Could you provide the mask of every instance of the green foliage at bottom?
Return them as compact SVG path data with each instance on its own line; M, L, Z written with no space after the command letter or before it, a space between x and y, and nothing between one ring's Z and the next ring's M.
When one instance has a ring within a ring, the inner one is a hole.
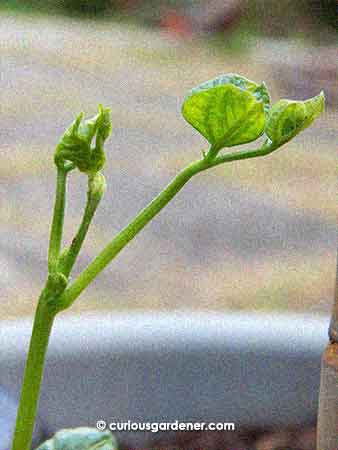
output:
M118 449L116 440L112 435L110 431L99 431L94 428L81 427L74 429L67 429L61 430L55 434L53 438L50 439L40 446L35 450L116 450Z

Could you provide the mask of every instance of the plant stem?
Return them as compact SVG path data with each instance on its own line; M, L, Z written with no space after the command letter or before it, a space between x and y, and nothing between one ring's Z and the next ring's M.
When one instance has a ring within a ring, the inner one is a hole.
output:
M12 446L12 450L30 450L36 415L37 411L46 353L50 334L55 316L57 312L55 303L60 295L65 289L67 282L66 278L61 274L56 273L62 238L66 190L66 180L68 172L74 168L73 164L69 164L62 167L58 167L57 172L57 179L56 194L52 224L51 228L48 261L48 267L49 275L45 286L40 296L35 314L32 333L25 368L17 417Z
M120 232L86 268L66 291L67 278L72 268L88 230L91 221L103 192L89 189L86 209L78 232L64 258L60 260L60 252L64 215L66 188L66 175L71 168L58 168L56 197L50 241L49 256L49 278L39 300L34 321L33 330L25 370L12 450L29 450L31 443L37 409L46 353L50 334L56 313L69 307L81 293L91 282L112 260L170 201L194 175L211 167L231 161L266 155L274 150L267 141L259 150L228 153L211 159L207 157L192 163L178 174L171 183Z
M93 218L99 203L101 199L101 196L97 196L93 192L91 188L90 179L89 181L88 186L87 199L85 209L80 226L69 248L60 257L58 268L57 270L64 274L68 278L71 272L86 236L91 222Z
M62 237L64 218L65 203L66 189L66 181L68 170L64 168L58 167L57 170L57 178L56 193L52 224L51 228L50 237L50 241L48 257L48 270L50 273L56 270L56 268L60 252Z
M145 208L137 215L135 219L116 236L88 266L78 277L70 287L64 291L59 300L59 311L63 310L69 307L81 293L91 282L116 256L150 221L155 215L159 213L162 209L183 187L191 177L199 172L226 162L266 155L275 150L268 140L262 147L256 150L247 150L225 154L210 160L208 153L205 158L192 163L180 172L172 182Z
M67 277L69 276L82 246L90 224L95 212L88 202L86 205L84 214L79 228L69 248L66 252L65 257L61 256L60 264L58 266L58 270L62 273Z
M78 277L70 287L64 291L59 300L59 311L67 309L91 282L115 257L145 226L182 188L192 176L202 171L226 162L266 155L277 149L268 139L259 149L239 151L217 156L210 159L213 149L212 147L203 159L194 162L181 171L171 183L145 208L137 215L135 219L116 236L88 266Z
M38 404L40 389L43 373L45 357L52 326L56 312L55 309L45 302L44 290L40 297L35 316L29 350L25 368L20 400L15 429L12 450L30 450Z
M263 144L261 148L249 151L248 150L244 150L231 153L227 153L223 155L218 156L209 162L209 167L214 167L223 163L237 160L246 159L262 156L264 156L276 150L276 148L268 141Z
M117 235L92 262L78 277L75 281L61 296L59 300L60 310L67 309L80 294L90 283L112 260L135 236L139 232L149 223L154 216L160 212L165 205L177 194L193 175L208 168L207 163L202 159L191 164L179 173L173 181L145 208L136 216L134 220Z

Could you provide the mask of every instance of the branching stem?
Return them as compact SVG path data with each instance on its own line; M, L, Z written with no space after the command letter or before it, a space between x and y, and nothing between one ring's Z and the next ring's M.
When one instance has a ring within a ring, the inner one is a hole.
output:
M207 157L192 163L179 173L173 181L146 207L136 216L134 220L121 231L101 252L87 267L78 277L71 286L64 291L60 298L59 306L61 310L67 309L76 299L81 293L96 277L117 255L164 207L183 187L190 179L194 175L211 167L227 162L259 156L262 156L272 152L274 149L267 141L260 149L229 153L216 157L211 160Z
M54 318L57 313L71 306L78 296L117 255L172 199L194 175L207 169L226 162L266 155L275 150L268 140L260 149L239 151L218 156L214 154L210 158L210 151L200 160L193 162L179 173L168 186L125 227L101 252L66 290L67 279L72 269L88 230L91 221L104 190L104 180L96 179L98 185L91 180L92 184L88 191L87 203L82 221L78 231L69 249L60 258L60 253L65 203L67 172L72 168L58 168L56 196L50 242L49 257L49 277L46 285L40 297L34 321L33 329L25 371L12 450L29 450L31 443L37 409L46 352Z

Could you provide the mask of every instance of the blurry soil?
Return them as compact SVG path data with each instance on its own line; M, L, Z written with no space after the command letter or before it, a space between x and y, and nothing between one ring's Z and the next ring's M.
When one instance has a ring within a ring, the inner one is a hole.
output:
M316 430L313 425L312 427L303 427L289 428L276 431L266 431L254 429L242 429L241 431L229 432L181 432L172 437L161 439L142 450L241 450L316 450ZM127 446L122 446L122 450L134 450Z

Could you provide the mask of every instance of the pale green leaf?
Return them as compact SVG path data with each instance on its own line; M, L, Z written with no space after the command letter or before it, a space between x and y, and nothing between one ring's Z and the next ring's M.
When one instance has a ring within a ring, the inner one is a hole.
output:
M265 114L269 109L270 100L268 92L264 84L259 85L239 75L230 74L221 76L215 79L202 84L196 88L192 89L184 101L182 108L182 113L185 119L208 140L212 147L219 150L224 147L229 147L246 143L255 140L263 133L265 125Z
M55 434L53 438L50 439L40 446L35 450L117 450L118 447L115 439L112 435L110 431L99 431L93 428L80 427L75 429L67 429L61 430Z
M323 92L317 96L305 101L279 100L271 109L268 118L265 132L275 146L280 146L292 139L295 136L310 125L320 114L324 109L325 98Z

